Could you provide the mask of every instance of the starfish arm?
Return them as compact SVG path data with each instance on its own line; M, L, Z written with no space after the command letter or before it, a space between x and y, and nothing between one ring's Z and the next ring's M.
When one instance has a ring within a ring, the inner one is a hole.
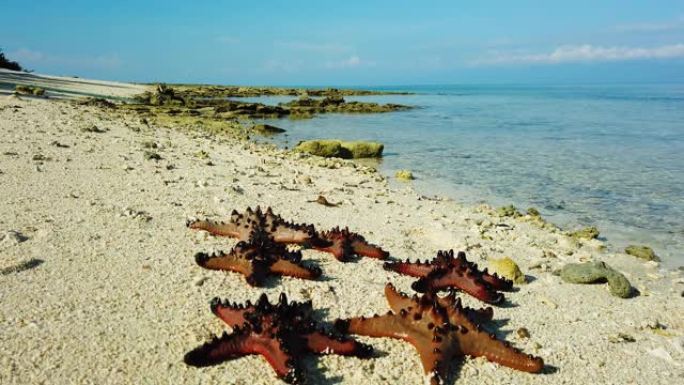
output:
M401 317L390 312L382 316L378 315L368 318L362 317L358 317L337 321L338 328L348 331L349 333L373 337L386 337L406 340L407 334L404 332L405 328L401 321Z
M312 227L293 225L286 223L281 223L271 228L271 234L275 242L293 244L303 244L315 237Z
M307 340L307 348L311 351L318 354L333 354L354 356L361 357L369 357L372 353L373 349L369 346L352 339L346 338L336 338L319 331L317 331L304 336Z
M506 291L511 291L513 288L513 283L512 281L502 277L500 277L496 274L490 274L486 268L482 274L482 280L489 284L493 288L497 290Z
M540 373L545 365L541 358L526 354L513 347L507 342L496 339L496 337L483 331L461 328L461 332L458 332L459 348L465 354L475 357L484 356L490 361L518 370L533 373Z
M430 385L443 385L447 372L449 362L447 359L451 355L450 352L444 352L445 344L435 343L430 343L422 340L421 343L413 343L420 356L421 363Z
M451 323L455 325L465 325L471 323L475 325L480 325L490 321L493 317L493 309L489 307L477 309L461 305L461 299L456 297L456 295L453 291L446 296L442 297L438 297L438 301L439 305L446 309L448 317Z
M235 332L231 334L224 333L222 337L216 338L186 354L184 360L188 365L200 367L214 365L232 359L248 355L258 354L263 356L273 368L279 378L292 379L301 377L300 369L296 366L294 361L290 355L286 353L278 340L274 338L270 338L254 333L248 328L236 328Z
M241 238L243 234L242 229L237 225L231 222L220 222L208 220L196 220L194 221L188 221L187 226L192 229L201 230L206 231L213 235L222 236L226 236L236 238Z
M494 304L502 302L504 298L503 294L497 292L480 279L477 273L467 270L462 272L457 268L435 270L426 277L420 279L414 283L412 287L417 291L422 292L426 292L432 290L440 290L450 288L456 288L469 294L485 302Z
M184 357L184 362L189 365L199 367L209 366L218 364L224 361L250 354L256 353L251 349L249 344L250 334L243 330L237 329L234 333L228 334L224 333L220 338L215 337L210 341L195 349L187 353Z
M317 267L306 267L285 259L279 259L270 266L270 271L275 274L279 275L288 276L304 279L313 280L319 277L322 273L321 269Z
M341 239L326 239L331 244L327 246L314 246L315 249L321 251L330 253L338 260L342 262L348 261L351 256L353 252L349 243Z
M248 300L246 305L232 304L227 301L221 301L218 297L211 300L210 308L213 313L231 327L242 326L246 321L245 314L254 311L254 307Z
M384 292L387 300L390 307L395 313L399 313L401 309L405 309L411 307L416 307L418 304L418 300L416 296L410 297L398 291L391 283L386 283Z
M383 266L385 270L393 271L403 275L407 275L415 277L424 277L428 275L435 267L429 263L416 262L412 263L407 260L403 262L386 262Z
M197 264L205 268L213 270L225 270L237 272L247 276L252 275L253 271L251 262L243 256L233 251L227 254L221 252L212 254L199 253L194 256Z
M356 239L351 242L351 246L355 254L372 258L381 259L386 259L390 254L378 246L370 244L364 240Z

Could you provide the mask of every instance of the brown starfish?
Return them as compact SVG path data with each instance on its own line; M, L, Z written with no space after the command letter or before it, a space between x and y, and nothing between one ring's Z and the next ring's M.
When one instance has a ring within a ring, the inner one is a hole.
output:
M289 276L304 279L317 279L322 273L320 268L304 266L301 262L302 255L300 251L289 252L285 245L274 242L262 231L258 230L254 233L253 238L250 242L241 241L227 254L220 252L210 254L202 253L196 254L195 259L198 265L208 269L233 271L243 274L246 278L247 283L253 286L262 286L266 277L272 275Z
M324 354L337 354L365 358L372 355L372 347L361 343L340 334L329 333L320 328L312 317L312 306L310 301L304 303L288 302L283 292L277 304L271 304L264 293L254 306L249 301L243 306L214 298L211 303L211 311L234 330L231 334L224 333L220 338L216 338L186 354L183 360L190 365L200 367L218 364L224 361L247 355L258 354L263 355L275 371L278 377L289 383L296 384L304 384L305 380L300 362L305 353Z
M385 286L386 297L392 310L381 316L376 315L370 318L360 317L336 321L336 328L341 331L373 337L387 337L405 340L413 345L419 353L424 370L432 385L442 384L448 369L448 365L453 358L467 355L475 357L485 356L488 360L525 372L538 373L544 368L543 359L522 353L506 342L497 340L495 336L482 330L460 306L448 306L455 299L440 300L431 295L410 298L398 292L390 283Z
M214 235L231 237L236 238L242 241L249 241L253 234L258 229L264 229L274 241L278 243L293 244L313 244L323 246L328 244L324 242L321 244L313 225L297 224L286 221L280 216L273 213L270 207L263 213L258 205L254 211L250 207L242 214L234 210L231 215L230 219L226 222L220 222L208 220L189 220L186 224L189 228L194 229L204 230Z
M390 254L378 246L368 243L363 236L349 231L348 228L340 229L338 226L328 231L325 231L320 234L320 239L329 243L327 246L315 245L313 247L318 250L332 253L334 257L340 261L345 262L349 261L353 255L356 255L379 259L386 259Z
M401 262L385 262L384 268L395 272L421 278L412 285L413 289L419 292L430 292L437 291L447 288L457 288L487 303L501 303L504 299L504 295L496 290L508 291L512 289L512 282L495 274L490 274L486 269L480 273L477 264L467 261L464 251L459 253L455 258L453 250L439 251L434 259L429 262L411 262L407 261Z

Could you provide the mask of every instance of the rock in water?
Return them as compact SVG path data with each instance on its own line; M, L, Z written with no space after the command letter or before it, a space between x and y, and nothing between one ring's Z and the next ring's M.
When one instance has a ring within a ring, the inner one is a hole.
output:
M576 239L585 239L589 240L598 238L599 234L600 234L599 230L595 227L594 226L590 226L580 230L575 231L570 233L569 236Z
M560 271L560 275L563 280L570 283L586 284L600 282L608 282L609 287L611 294L623 298L628 298L632 293L632 286L625 276L601 261L595 262L566 264Z
M494 259L489 261L489 269L491 270L500 276L508 279L518 284L522 284L526 282L525 275L521 271L519 267L510 257L505 257L500 259Z
M396 179L404 181L409 181L415 179L411 171L407 170L398 170L395 174Z
M251 131L264 135L268 135L282 133L286 132L287 131L283 129L278 127L267 124L256 124L251 127Z
M383 144L375 142L353 141L355 142L345 142L338 140L308 140L300 142L295 148L294 151L304 152L323 157L336 157L348 159L353 158L374 158L381 157L384 148Z
M515 217L513 218L521 217L522 215L514 205L507 205L509 206L505 206L499 207L496 211L497 215L500 217Z
M648 261L660 261L659 257L655 254L653 250L649 247L641 245L629 245L625 250L626 254L634 256L634 257Z

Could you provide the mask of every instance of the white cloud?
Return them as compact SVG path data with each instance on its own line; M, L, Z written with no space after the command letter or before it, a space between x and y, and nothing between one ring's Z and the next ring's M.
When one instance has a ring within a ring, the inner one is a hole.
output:
M316 42L294 41L277 41L273 43L277 47L291 50L313 52L323 54L340 54L348 52L352 50L352 47L337 43L320 43Z
M262 70L269 72L295 72L299 71L302 67L302 61L293 61L274 59L269 59L264 62L262 66Z
M33 50L22 48L8 53L8 57L21 63L29 66L42 65L53 65L68 66L77 69L115 69L121 66L122 62L118 55L114 54L109 54L93 56L89 55L76 55L72 56L56 55Z
M16 51L7 54L14 60L21 62L37 62L42 60L45 56L42 52L30 50L23 48Z
M231 44L236 44L240 42L240 40L238 37L230 36L217 36L214 40L218 43L230 45Z
M375 66L375 62L363 61L358 55L352 55L347 58L342 60L336 61L329 61L325 63L325 67L329 69L338 69L353 68L357 67L364 66L370 67Z
M476 65L515 64L556 64L572 62L589 62L622 61L645 59L661 59L684 58L684 44L677 44L646 48L640 47L629 47L621 46L605 47L587 44L583 45L571 45L561 46L548 53L522 53L518 52L508 53L495 53L472 62L471 64Z
M660 32L680 29L684 27L684 15L675 20L656 22L644 22L638 23L626 24L615 26L614 30L621 32Z

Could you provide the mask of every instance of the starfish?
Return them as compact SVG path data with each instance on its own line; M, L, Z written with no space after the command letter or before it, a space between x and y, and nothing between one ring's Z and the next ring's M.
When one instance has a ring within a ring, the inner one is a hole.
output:
M496 290L508 291L512 290L512 282L495 274L490 274L486 269L480 273L477 264L467 261L464 251L459 253L455 258L453 250L447 251L438 251L437 256L430 262L419 262L412 263L408 261L388 262L384 264L384 269L420 278L419 280L413 283L412 288L419 292L430 292L437 291L447 288L457 288L485 302L495 304L504 301L504 295Z
M288 251L285 245L275 242L261 230L256 230L250 242L240 241L229 253L219 252L210 254L204 253L195 254L196 263L205 268L215 270L225 270L237 272L244 275L248 284L252 286L262 286L266 277L270 275L279 275L311 280L319 277L322 273L319 267L307 267L301 263L302 255L300 251Z
M443 384L451 359L467 355L475 357L484 356L490 361L519 370L532 373L540 373L544 366L543 359L523 353L506 342L498 340L495 336L484 331L460 305L451 304L454 300L453 295L448 296L446 300L441 300L431 295L415 296L411 298L397 291L390 283L385 286L385 294L392 310L383 316L376 315L370 318L360 317L343 320L337 320L335 326L340 331L373 337L386 337L405 340L413 345L419 353L424 371L431 385Z
M288 303L286 295L282 293L277 304L271 304L264 293L254 305L248 301L245 305L234 304L214 298L211 303L211 311L233 329L232 334L224 334L187 353L183 360L189 365L200 367L218 364L227 360L247 355L258 354L264 356L276 373L278 377L291 384L304 384L306 380L300 362L305 353L324 354L336 354L366 358L371 356L373 351L371 347L343 335L326 332L312 319L312 301L301 303L292 301Z
M320 239L329 243L327 246L315 245L313 247L318 250L332 253L335 258L340 261L345 262L349 261L353 255L356 255L379 259L386 259L390 254L378 246L374 245L367 242L364 237L354 232L350 232L348 228L340 229L338 226L328 231L325 231L320 234Z
M314 228L313 225L297 224L286 221L280 216L273 213L270 207L263 213L258 205L254 211L249 207L243 214L239 213L234 209L228 221L194 220L188 220L186 224L189 228L194 229L204 230L214 235L221 236L226 236L236 238L242 241L249 241L256 230L261 229L265 230L274 241L278 243L308 245L315 245L324 246L329 244L320 241Z

